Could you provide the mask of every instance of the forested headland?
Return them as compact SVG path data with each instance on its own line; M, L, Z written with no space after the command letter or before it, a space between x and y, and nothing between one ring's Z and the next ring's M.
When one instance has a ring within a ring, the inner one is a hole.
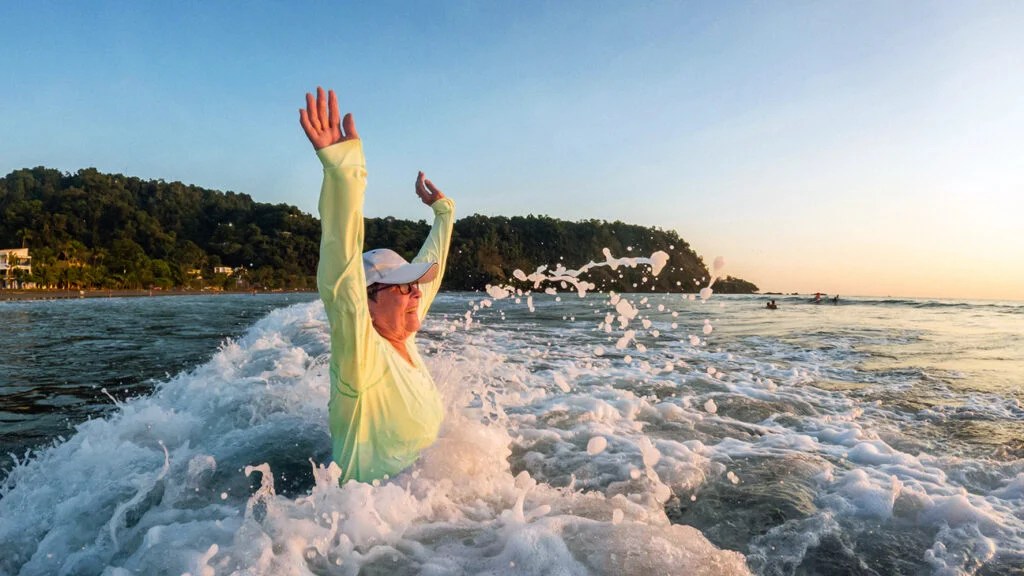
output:
M291 205L254 202L248 194L211 190L187 184L102 173L89 167L73 174L43 167L13 171L0 181L0 248L30 248L32 271L16 270L20 281L53 288L87 288L298 289L314 290L320 237L319 220ZM591 261L604 261L604 247L617 257L647 256L660 249L670 254L669 263L658 277L651 277L647 268L592 268L585 277L600 289L622 292L694 292L707 283L708 270L703 261L675 231L597 220L570 222L543 216L492 217L472 215L457 220L443 288L451 290L478 290L489 284L520 285L511 275L517 268L529 273L542 265L577 268ZM429 231L429 222L388 218L366 218L365 237L366 247L389 247L411 259ZM758 287L744 280L728 277L717 281L714 288L717 293L753 293Z

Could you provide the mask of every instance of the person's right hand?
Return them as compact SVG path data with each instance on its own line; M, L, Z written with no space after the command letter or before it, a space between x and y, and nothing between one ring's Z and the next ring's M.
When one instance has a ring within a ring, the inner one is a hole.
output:
M344 115L344 120L340 119L336 95L333 90L329 90L329 97L325 98L324 90L318 86L315 104L312 94L306 92L306 109L299 109L300 117L300 124L316 151L336 143L359 138L351 112Z

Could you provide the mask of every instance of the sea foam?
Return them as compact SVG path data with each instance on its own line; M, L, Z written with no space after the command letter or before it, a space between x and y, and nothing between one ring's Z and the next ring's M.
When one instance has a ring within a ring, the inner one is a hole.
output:
M825 339L790 333L770 338L755 332L735 335L737 319L762 313L748 302L723 299L712 315L704 302L675 295L590 294L560 302L554 296L510 287L490 288L487 306L478 296L441 294L418 339L448 408L441 436L411 469L379 483L337 485L340 472L330 461L326 422L328 337L321 305L304 304L273 312L237 341L226 342L211 360L161 384L153 395L122 403L113 416L84 423L68 440L16 465L0 492L0 574L129 573L408 573L789 574L895 564L934 574L1010 573L1024 557L1024 464L998 451L980 456L956 453L921 432L976 419L1012 422L1021 417L1020 402L994 394L946 392L955 400L915 411L891 400L915 390L906 370L887 373L860 368L871 357L858 348L914 343L914 336L865 330L858 341L844 334Z
M662 505L670 492L653 467L659 456L653 443L641 437L636 460L616 458L614 479L629 478L629 467L646 470L639 479L607 483L607 491L539 482L526 469L512 470L515 436L534 432L520 428L504 411L551 396L536 388L529 370L473 340L472 346L446 345L428 361L448 404L448 414L441 436L412 469L382 482L337 484L341 473L330 460L326 421L328 340L321 304L300 304L271 314L238 340L226 342L211 361L161 384L153 395L125 402L113 416L83 423L67 441L44 451L10 471L0 503L0 572L13 574L96 573L261 574L354 573L372 569L429 574L474 573L635 573L748 574L742 555L716 548L694 528L670 524ZM582 398L568 405L593 414ZM614 426L620 423L620 408L609 407ZM580 426L597 425L598 420L585 419Z

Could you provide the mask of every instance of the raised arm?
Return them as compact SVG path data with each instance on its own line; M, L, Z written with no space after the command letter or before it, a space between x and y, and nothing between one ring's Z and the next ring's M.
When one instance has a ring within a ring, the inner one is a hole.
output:
M419 172L416 182L416 193L425 204L431 207L435 215L434 221L430 233L413 262L438 262L438 273L432 282L421 284L420 288L422 295L418 311L421 321L425 316L440 287L446 267L454 220L454 202L433 185L431 181L425 178L423 172Z
M323 165L324 176L319 202L322 232L317 280L319 293L324 303L331 331L331 362L332 382L339 383L332 392L353 396L368 382L372 382L382 366L376 357L379 351L374 341L374 330L369 314L362 258L363 236L363 207L366 178L365 160L352 115L347 113L341 121L336 97L332 89L326 99L322 88L318 88L315 103L312 94L306 94L307 109L300 110L300 123Z

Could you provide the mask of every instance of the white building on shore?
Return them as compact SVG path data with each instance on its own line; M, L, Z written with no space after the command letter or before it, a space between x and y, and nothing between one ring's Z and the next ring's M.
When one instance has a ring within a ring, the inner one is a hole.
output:
M6 248L0 250L0 288L29 288L31 283L27 280L32 271L31 266L31 257L28 248Z

